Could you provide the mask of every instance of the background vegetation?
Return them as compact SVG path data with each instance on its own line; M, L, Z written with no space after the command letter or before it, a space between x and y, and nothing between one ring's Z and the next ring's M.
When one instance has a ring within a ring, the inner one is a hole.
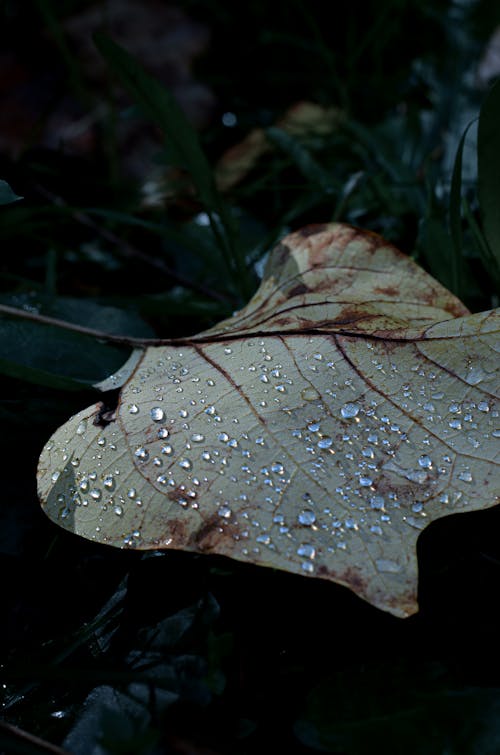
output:
M420 613L404 622L371 608L342 587L214 558L179 553L143 554L97 546L55 528L40 511L35 490L36 459L50 434L75 412L98 399L91 386L125 362L128 349L36 321L38 314L121 335L173 337L201 331L243 304L258 284L259 260L282 234L308 223L341 220L379 232L409 254L476 311L498 306L497 177L500 158L495 89L484 107L479 137L480 179L478 189L474 122L500 68L492 37L500 22L499 3L450 0L354 0L332 4L304 0L247 3L238 8L238 19L224 2L188 0L173 7L160 2L3 1L0 5L0 204L0 305L17 308L34 319L3 315L0 320L0 407L3 472L0 484L0 558L3 616L0 626L0 678L4 721L0 726L0 751L7 753L69 752L82 755L279 752L493 754L500 752L500 657L498 653L499 513L496 509L437 521L419 537ZM308 113L305 127L297 128L296 113ZM134 54L128 58L111 38Z

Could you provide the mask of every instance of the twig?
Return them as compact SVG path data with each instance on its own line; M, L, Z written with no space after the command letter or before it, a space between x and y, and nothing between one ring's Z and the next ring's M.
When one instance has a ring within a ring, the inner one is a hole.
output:
M230 301L227 296L200 283L194 282L187 277L171 268L165 261L150 255L138 249L122 239L111 231L102 227L97 223L85 212L69 207L65 201L42 186L36 185L37 191L56 206L66 209L74 220L91 229L104 239L113 245L116 250L126 259L138 259L176 280L181 285L202 294L207 297L227 305Z
M37 747L46 752L55 755L71 755L68 751L61 748L26 731L4 721L0 721L0 729L32 745Z
M117 335L62 320L49 316L26 310L21 309L7 305L0 304L0 314L4 314L15 317L53 326L74 332L90 336L107 341L139 348L143 348L149 345L162 345L170 342L170 339L141 338Z

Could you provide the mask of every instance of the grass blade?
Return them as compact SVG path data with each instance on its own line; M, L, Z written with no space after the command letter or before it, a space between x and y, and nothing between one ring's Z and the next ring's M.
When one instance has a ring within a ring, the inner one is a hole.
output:
M479 119L477 151L478 157L478 192L484 235L495 259L496 265L500 268L500 78L493 86L487 96L481 108Z
M158 80L148 74L133 56L102 32L94 34L95 43L99 51L129 94L149 118L159 127L166 138L176 163L187 170L190 174L199 196L208 213L212 229L229 271L244 290L249 287L248 277L244 259L237 241L237 228L230 212L216 189L212 171L199 142L197 134L173 96Z

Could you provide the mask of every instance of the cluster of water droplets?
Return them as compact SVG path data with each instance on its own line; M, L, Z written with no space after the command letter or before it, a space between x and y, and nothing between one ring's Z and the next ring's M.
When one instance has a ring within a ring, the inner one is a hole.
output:
M61 520L78 514L97 538L127 547L175 545L176 529L169 521L187 522L190 532L201 532L215 514L210 536L218 538L222 552L267 562L270 553L307 574L321 573L318 566L347 554L367 555L379 572L398 573L399 560L384 556L387 544L400 541L406 530L425 527L430 506L434 516L468 505L468 490L475 489L477 461L491 438L498 438L498 412L487 395L471 391L461 400L448 397L452 386L448 372L429 365L413 351L394 361L381 342L344 339L339 349L330 338L289 336L286 341L278 338L253 338L180 349L150 349L130 383L124 387L116 420L99 429L88 419L79 419L72 433L56 450L61 469L52 475ZM480 385L480 374L469 372L468 385ZM162 525L154 532L148 516ZM78 462L84 448L85 464ZM60 475L69 479L60 486Z

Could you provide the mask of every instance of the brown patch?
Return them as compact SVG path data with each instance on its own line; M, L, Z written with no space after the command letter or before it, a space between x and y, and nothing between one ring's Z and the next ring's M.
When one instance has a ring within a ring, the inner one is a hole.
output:
M179 486L173 490L172 490L167 493L167 498L178 503L186 499L186 491L185 487Z
M302 228L296 232L298 236L305 238L324 232L328 230L328 224L311 224L303 228Z
M353 569L352 567L348 567L345 571L337 575L337 579L343 583L347 585L353 589L358 593L365 594L366 590L366 582L362 578L357 570Z
M277 266L283 266L290 256L290 250L288 246L280 241L273 249L273 264Z
M215 513L205 522L201 526L190 538L189 545L198 550L204 552L209 552L216 551L220 553L227 553L232 551L232 545L234 536L239 530L237 524L232 520L226 520ZM230 542L231 547L227 547Z
M298 284L294 287L294 288L290 290L288 294L288 298L301 295L308 293L310 289L305 285L302 283Z
M400 294L400 290L394 286L380 287L377 286L373 288L374 293L381 294L391 297L396 297Z

